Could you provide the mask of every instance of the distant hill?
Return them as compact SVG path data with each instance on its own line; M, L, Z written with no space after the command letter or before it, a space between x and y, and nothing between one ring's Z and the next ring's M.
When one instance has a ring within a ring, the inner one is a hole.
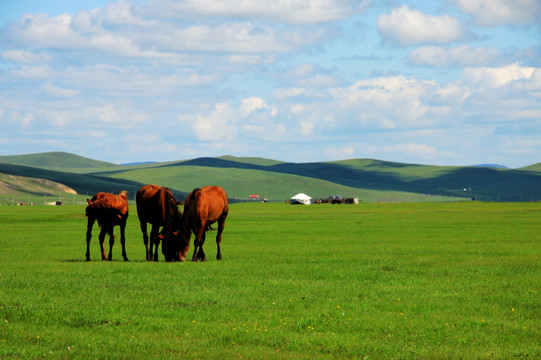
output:
M78 194L75 190L63 184L45 179L18 176L9 174L4 174L0 173L0 194L5 194L3 197L0 195L0 204L5 201L10 202L20 201L23 200L28 203L35 200L37 195L39 198L49 196L55 197L59 194L65 195L74 195Z
M147 161L145 162L140 162L126 163L120 164L123 166L128 166L141 165L145 165L154 164L157 162L151 161Z
M341 161L304 163L291 163L252 157L237 158L232 156L207 157L169 162L133 164L126 166L100 162L65 153L45 153L18 157L0 157L0 173L41 178L60 182L83 194L101 191L116 192L127 190L133 195L142 185L150 183L170 187L180 200L193 188L213 184L224 187L231 199L246 199L253 193L272 200L284 200L300 192L306 193L314 198L341 195L345 197L359 197L361 201L414 201L474 199L485 201L541 201L541 171L536 171L539 165L516 170L498 167L472 166L461 167L408 164L368 159L353 159ZM6 158L14 162L20 160L32 166L5 163Z
M0 163L0 173L13 175L21 177L51 180L49 181L60 183L70 188L75 190L78 194L90 196L98 192L103 191L114 193L119 193L123 190L127 190L131 199L137 191L144 184L134 181L104 177L96 175L71 173L33 167L9 164Z
M22 155L0 156L0 163L22 165L56 170L71 169L82 169L112 167L117 165L111 163L94 160L68 153L62 152L46 152L44 153Z
M530 171L532 171L541 172L541 163L537 163L532 165L519 169L521 170Z
M504 165L498 164L481 164L477 165L474 165L474 167L481 167L498 168L502 168L507 169L508 167Z

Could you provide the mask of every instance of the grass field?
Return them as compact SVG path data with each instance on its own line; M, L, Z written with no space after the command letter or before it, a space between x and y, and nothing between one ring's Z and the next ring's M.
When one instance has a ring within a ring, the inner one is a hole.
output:
M99 260L96 228L91 246L92 262L84 262L86 221L83 206L45 207L0 207L0 359L58 359L366 359L541 359L541 203L452 203L425 203L291 206L277 203L266 204L252 203L232 204L222 243L223 262L215 261L216 247L210 235L205 247L208 263L149 263L144 260L144 249L134 205L127 226L128 263L121 261L118 240L111 263Z

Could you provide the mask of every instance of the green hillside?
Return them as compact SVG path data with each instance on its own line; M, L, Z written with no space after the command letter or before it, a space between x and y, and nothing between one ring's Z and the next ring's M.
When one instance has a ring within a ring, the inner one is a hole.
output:
M59 183L75 190L79 195L90 196L98 192L103 191L114 193L118 193L123 190L127 190L131 200L136 192L144 184L134 181L104 177L96 175L84 175L38 168L34 167L0 163L0 173L37 179L44 179ZM40 191L37 195L43 195Z
M70 172L74 169L86 169L105 168L117 166L117 165L111 163L94 160L68 153L62 152L46 152L44 153L22 155L0 156L0 163L9 164L22 165L55 170L62 170Z
M183 199L193 188L211 184L220 185L226 189L231 199L247 199L252 193L273 200L284 200L300 192L306 193L315 199L336 195L347 197L357 197L362 201L434 201L467 199L472 198L484 201L541 201L541 171L535 171L537 165L517 170L500 168L433 166L388 162L370 159L354 159L334 162L290 163L252 157L237 158L232 156L209 157L169 162L124 166L101 162L66 153L44 153L40 154L0 157L0 173L46 179L64 184L74 189L81 194L92 194L99 191L118 192L126 189L133 195L144 184L153 183L171 188L179 199ZM8 163L22 161L25 165Z
M522 168L521 169L521 170L528 171L534 171L541 172L541 162Z
M261 165L245 161L237 162L231 157L226 158L200 158L153 167L154 177L160 177L162 181L166 181L168 171L175 172L169 169L162 173L163 169L197 166L206 170L208 174L216 173L216 169L225 169L235 179L245 181L251 179L244 174L234 175L237 170L254 170L263 171L267 177L265 183L258 179L254 179L259 189L275 182L276 174L299 176L318 188L317 180L348 188L368 190L376 190L382 192L395 191L420 194L427 196L446 196L460 198L474 198L484 201L541 201L541 174L530 171L480 167L451 167L396 163L365 159L360 159L332 162L300 163L277 163L269 165ZM193 179L203 175L201 184L208 184L206 174L193 175ZM303 185L299 184L295 189L305 192ZM184 174L185 182L190 177ZM294 185L289 179L284 182ZM314 192L316 193L326 192L325 190ZM119 172L115 176L122 177ZM218 176L227 177L223 174Z
M382 191L349 187L324 180L295 175L252 169L196 166L190 165L179 165L156 168L132 170L110 174L113 178L135 180L146 183L151 183L171 187L178 190L189 192L194 188L212 184L221 186L227 191L229 198L243 200L248 199L249 195L256 194L261 198L266 198L272 200L285 200L300 192L305 192L315 199L322 198L327 198L331 195L340 195L344 197L356 197L364 201L391 201L401 199L409 199L409 201L419 201L436 200L436 198L430 199L425 195L396 191Z

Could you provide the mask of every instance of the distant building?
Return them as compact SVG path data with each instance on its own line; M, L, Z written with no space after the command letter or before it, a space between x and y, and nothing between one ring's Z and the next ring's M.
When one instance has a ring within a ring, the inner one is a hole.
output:
M310 205L311 203L312 198L307 195L303 193L299 193L290 199L293 206L295 204Z

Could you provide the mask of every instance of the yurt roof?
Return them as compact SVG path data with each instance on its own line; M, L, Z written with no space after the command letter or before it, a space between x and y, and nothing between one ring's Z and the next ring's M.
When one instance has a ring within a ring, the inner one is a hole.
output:
M311 197L303 193L300 193L291 198L293 199L300 200L312 199L311 198Z

